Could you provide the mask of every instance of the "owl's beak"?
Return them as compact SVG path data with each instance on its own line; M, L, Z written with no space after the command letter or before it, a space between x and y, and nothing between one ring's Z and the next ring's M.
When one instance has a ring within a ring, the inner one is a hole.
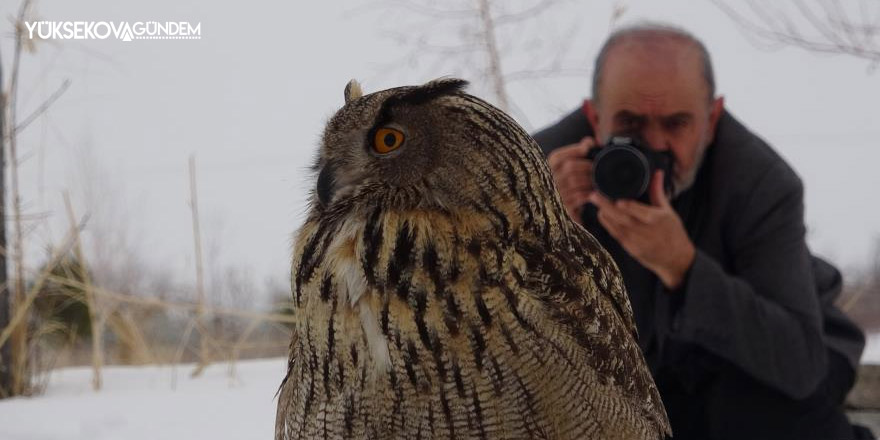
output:
M318 199L322 206L327 207L332 200L335 190L335 183L334 168L331 163L327 163L320 171L317 182L317 193Z

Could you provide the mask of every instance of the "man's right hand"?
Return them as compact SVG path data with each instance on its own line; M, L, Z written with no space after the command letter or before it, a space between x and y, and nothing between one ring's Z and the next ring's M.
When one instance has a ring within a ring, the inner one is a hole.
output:
M593 137L585 137L579 143L557 148L549 154L548 159L552 175L568 214L576 222L581 224L581 212L583 205L589 201L590 195L593 190L592 183L592 162L586 158L588 152L595 144Z

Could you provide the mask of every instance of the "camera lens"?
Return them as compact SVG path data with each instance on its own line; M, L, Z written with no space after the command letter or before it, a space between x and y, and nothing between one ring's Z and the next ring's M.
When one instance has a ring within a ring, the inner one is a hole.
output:
M605 196L612 200L621 199L637 199L645 192L650 182L650 165L644 154L636 149L628 146L618 146L610 148L605 148L596 155L593 173L595 187Z

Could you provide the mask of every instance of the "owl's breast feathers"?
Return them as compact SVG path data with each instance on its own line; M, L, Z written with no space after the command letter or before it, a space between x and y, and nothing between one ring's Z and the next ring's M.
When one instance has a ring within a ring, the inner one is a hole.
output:
M636 342L631 312L616 266L590 235L577 228L553 244L515 225L507 224L508 234L498 234L498 225L485 216L433 211L394 212L376 209L361 216L313 217L301 229L294 248L293 283L296 322L289 371L281 390L275 438L350 437L395 438L554 438L657 439L670 431L665 412Z

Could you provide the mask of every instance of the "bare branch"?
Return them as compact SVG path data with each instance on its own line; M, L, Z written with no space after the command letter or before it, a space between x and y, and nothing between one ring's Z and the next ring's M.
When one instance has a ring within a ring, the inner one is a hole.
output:
M496 30L488 0L478 0L482 25L483 42L486 46L489 68L489 74L493 87L499 108L503 111L508 111L509 107L507 93L502 72L501 59L498 49L496 37Z
M563 61L575 39L558 38L549 43L548 32L533 33L528 31L545 12L564 3L574 3L569 0L534 0L511 2L484 0L463 0L454 4L412 0L395 0L373 3L371 8L393 13L382 17L395 17L386 21L394 26L385 28L385 35L407 48L396 60L381 67L383 78L387 78L388 67L394 67L390 72L399 72L400 64L429 66L446 74L457 74L474 79L475 83L488 88L495 104L503 110L511 110L512 106L506 85L507 81L536 80L549 77L581 75L585 70L565 67ZM519 55L552 45L550 50L543 51L540 60L530 63L518 56L507 57L514 54ZM577 28L574 24L564 36L569 38ZM552 28L550 34L559 34L559 29ZM421 23L417 26L406 26L414 21ZM400 15L400 10L410 15ZM505 68L514 71L505 73Z
M412 1L399 1L387 0L351 10L343 15L348 16L379 10L402 10L437 19L464 18L472 17L476 11L475 9L470 9L448 10Z
M591 70L589 69L575 69L550 68L546 69L525 70L507 73L504 76L505 80L509 82L554 77L582 77L590 74Z
M68 89L71 83L70 79L65 79L59 88L33 112L22 120L14 129L12 135L14 136L21 132L29 125L41 115L47 111L55 101L61 97Z
M558 0L541 0L536 4L520 11L502 14L495 16L494 20L497 25L503 25L520 22L526 19L533 18L545 12L562 1Z
M844 54L867 60L872 68L880 64L880 41L876 38L880 32L880 2L868 0L861 0L856 4L852 2L844 3L839 0L790 0L790 7L786 8L779 2L760 2L753 0L746 2L747 13L742 12L724 0L711 0L715 5L730 18L749 36L754 36L765 42L799 47L813 52L835 54Z

